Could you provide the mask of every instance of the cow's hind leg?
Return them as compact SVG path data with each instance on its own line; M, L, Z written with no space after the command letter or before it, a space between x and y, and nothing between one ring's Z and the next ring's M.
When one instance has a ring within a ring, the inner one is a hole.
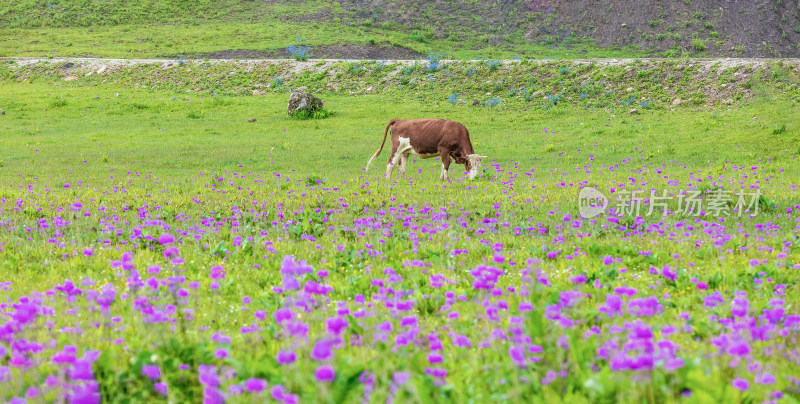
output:
M385 178L388 179L390 178L393 170L398 150L397 148L393 146L387 163Z
M398 168L401 175L401 176L406 177L407 165L410 152L406 152L401 156L400 161Z
M393 151L389 164L387 168L387 172L386 179L390 178L392 169L394 166L399 164L402 162L402 164L399 169L403 175L405 172L405 161L401 160L405 159L407 162L407 155L412 149L409 138L405 138L401 137L399 140L397 149Z

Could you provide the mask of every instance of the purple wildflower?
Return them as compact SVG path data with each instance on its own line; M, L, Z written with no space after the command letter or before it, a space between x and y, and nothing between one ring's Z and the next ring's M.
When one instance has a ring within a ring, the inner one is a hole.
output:
M294 363L296 360L296 355L294 351L289 350L287 351L279 351L277 354L276 359L279 364L286 365Z
M160 379L161 375L160 368L156 365L144 365L141 370L141 374L146 377L153 381Z
M749 388L749 383L746 379L737 378L732 381L732 385L736 390L743 391L747 391Z
M175 240L174 236L169 233L165 233L160 236L158 240L161 245L165 245L172 244Z
M259 378L251 378L245 381L245 389L249 392L254 393L258 393L266 389L268 383L264 380Z
M317 381L322 383L331 382L335 379L335 372L332 366L328 365L323 365L318 367L315 371L315 377Z

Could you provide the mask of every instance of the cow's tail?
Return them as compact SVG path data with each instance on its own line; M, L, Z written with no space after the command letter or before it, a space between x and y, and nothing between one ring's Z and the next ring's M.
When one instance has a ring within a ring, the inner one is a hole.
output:
M366 170L368 170L370 165L374 159L378 157L378 156L381 152L385 143L387 136L388 133L390 129L390 128L399 120L395 118L390 120L385 129L384 137L380 147L375 153L368 161L367 163Z

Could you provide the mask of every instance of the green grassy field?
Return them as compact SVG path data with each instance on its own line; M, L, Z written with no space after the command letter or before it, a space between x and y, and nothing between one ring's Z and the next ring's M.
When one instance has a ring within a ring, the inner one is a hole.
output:
M597 161L609 165L626 158L656 165L673 161L699 168L719 168L736 161L759 161L790 162L798 152L797 134L800 114L792 102L766 99L731 108L660 110L628 115L625 108L590 111L580 107L562 106L544 110L527 106L524 102L511 100L502 108L475 107L415 99L412 94L365 95L356 97L336 94L321 95L334 116L323 120L298 121L285 117L286 93L268 93L263 96L213 96L106 86L65 88L46 84L22 85L5 82L0 89L0 104L7 111L2 122L4 133L0 145L4 149L2 175L7 178L63 172L78 165L87 173L100 173L109 169L154 171L157 175L178 177L200 169L230 170L243 163L253 170L295 171L334 177L356 174L380 144L385 124L392 118L442 117L463 122L470 131L477 150L506 165L512 160L546 175L549 169L572 169L586 164L589 154ZM438 169L430 161L414 164L426 170Z
M539 13L545 2L459 2L369 1L252 2L223 0L169 1L0 0L0 57L27 56L44 60L0 60L0 402L409 403L800 403L800 292L800 108L800 68L794 60L696 60L687 56L707 54L776 54L742 46L721 28L730 27L728 7L706 13L702 3L677 14L672 6L655 19L614 28L620 42L672 46L668 52L596 47L590 37L605 27L555 26L580 15ZM449 181L439 181L440 159L410 159L407 175L383 179L389 146L367 172L363 166L379 146L390 118L440 117L464 123L477 153L486 156L476 179L469 180L459 165L451 166ZM201 55L281 55L300 38L308 46L353 45L348 52L383 49L357 61L209 61ZM324 99L325 119L298 120L285 114L289 93L303 87ZM781 15L786 30L797 13L781 3L752 15ZM388 63L391 46L422 54L418 62ZM63 57L164 59L145 63L74 60ZM636 58L665 55L667 60L579 61L541 59ZM607 199L607 208L587 215L588 198ZM768 46L792 40L787 31Z
M758 96L732 106L645 109L631 116L623 105L595 109L564 103L543 108L513 97L496 108L449 103L444 99L453 89L408 88L383 94L320 93L332 117L301 121L286 117L287 92L273 91L257 96L135 88L136 80L65 80L31 75L25 83L6 76L0 83L0 291L8 300L0 360L0 397L93 402L255 402L416 402L749 402L781 397L788 403L800 400L795 339L800 328L798 292L799 110L789 98ZM432 160L410 161L408 178L382 179L387 150L368 173L362 168L380 144L387 121L392 118L443 117L466 124L477 152L488 156L478 178L470 182L455 165L449 183L438 182L439 162ZM726 214L659 213L617 211L593 218L580 217L577 193L586 185L606 194L614 208L625 190L666 191L675 197L697 190L708 204L717 190L760 192L758 212L737 210L736 200L723 204Z

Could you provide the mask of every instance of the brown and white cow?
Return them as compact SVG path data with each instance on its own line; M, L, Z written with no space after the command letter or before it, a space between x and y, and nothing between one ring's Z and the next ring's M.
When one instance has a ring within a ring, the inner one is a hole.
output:
M450 163L464 164L471 180L475 177L481 164L481 159L485 157L474 153L470 140L468 131L462 123L441 119L392 119L386 127L382 144L378 150L367 163L367 170L374 159L381 153L390 129L392 149L387 166L386 179L390 178L394 166L398 165L401 175L405 175L407 162L409 154L413 154L422 158L441 157L442 165L440 180L447 180Z

